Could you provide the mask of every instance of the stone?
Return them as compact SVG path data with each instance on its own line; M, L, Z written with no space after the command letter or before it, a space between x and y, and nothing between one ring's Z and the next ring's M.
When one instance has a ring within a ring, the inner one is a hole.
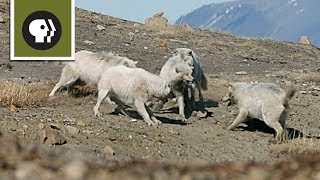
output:
M87 125L82 121L78 121L77 124L78 126L85 127Z
M10 105L10 111L13 112L17 112L17 107L13 105Z
M3 17L1 15L0 17L0 23L5 23L5 21Z
M86 165L83 161L79 160L74 160L64 166L62 169L64 174L66 177L66 179L74 180L78 180L85 179L85 174L86 176L87 170L88 170Z
M110 155L108 156L115 155L115 153L112 147L111 147L107 145L103 150L103 153L106 155Z
M61 145L66 143L66 139L62 136L61 131L62 130L58 127L53 125L48 126L50 127L45 127L41 130L40 130L39 134L40 138L40 142L41 144L45 144L50 146L57 145Z
M78 128L71 126L66 126L67 131L71 134L75 134L79 133L80 130Z
M235 73L237 74L235 75L247 75L247 72L245 71L240 71Z
M318 91L320 91L320 87L314 87L313 90Z
M308 37L306 36L301 36L300 40L300 44L305 45L311 45L311 43Z
M101 25L97 25L97 29L100 31L102 31L106 29L105 27Z
M87 40L85 40L84 43L88 45L95 45L95 43L91 41Z

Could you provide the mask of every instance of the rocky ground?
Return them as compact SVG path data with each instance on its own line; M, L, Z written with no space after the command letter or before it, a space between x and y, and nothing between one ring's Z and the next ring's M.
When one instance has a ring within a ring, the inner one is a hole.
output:
M157 74L175 48L184 47L193 49L202 59L204 70L209 81L209 88L204 93L208 117L199 119L195 116L189 116L189 124L184 124L177 120L177 106L173 103L168 103L162 111L155 114L164 123L156 128L147 126L137 114L132 119L113 113L115 107L104 103L101 107L104 117L94 118L92 109L96 100L96 92L95 87L75 88L73 95L69 95L64 91L58 92L54 98L48 100L47 96L57 81L61 72L62 66L49 62L9 62L9 3L1 0L0 5L0 128L1 134L0 159L1 176L10 178L25 179L37 178L46 179L60 178L71 179L112 179L116 178L151 179L242 179L246 178L257 179L289 179L293 178L320 179L319 137L320 97L320 50L316 47L264 39L237 37L224 32L194 29L187 26L171 26L160 15L148 20L145 25L79 9L76 12L76 50L111 51L138 61L138 66ZM289 81L295 84L298 91L290 102L292 110L287 123L291 133L291 140L280 144L273 144L273 131L263 123L255 120L242 125L235 131L229 131L224 128L231 123L237 114L237 107L226 107L220 100L226 92L229 81L261 81L277 83L283 85Z

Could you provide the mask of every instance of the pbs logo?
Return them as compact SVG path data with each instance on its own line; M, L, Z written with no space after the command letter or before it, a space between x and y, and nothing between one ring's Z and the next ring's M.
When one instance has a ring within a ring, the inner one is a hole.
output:
M62 32L62 28L59 19L53 14L47 11L36 11L29 15L25 20L23 24L22 31L24 39L29 46L35 49L40 50L45 50L49 49L53 47L57 44L60 39Z

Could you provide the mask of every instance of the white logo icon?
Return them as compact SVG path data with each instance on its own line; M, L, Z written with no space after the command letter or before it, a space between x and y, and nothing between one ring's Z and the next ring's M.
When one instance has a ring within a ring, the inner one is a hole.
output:
M47 43L51 43L51 38L54 36L56 29L53 23L52 19L48 19L48 23L50 24L47 24L45 20L43 19L34 19L29 25L29 31L31 35L35 37L35 43L44 43L46 37ZM48 26L48 25L50 26L50 30ZM49 34L48 36L48 32L50 32Z

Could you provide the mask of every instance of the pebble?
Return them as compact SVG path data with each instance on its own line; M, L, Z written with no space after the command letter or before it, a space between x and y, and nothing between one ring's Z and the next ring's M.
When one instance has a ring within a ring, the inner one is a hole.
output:
M112 147L111 147L107 145L103 150L103 153L107 155L115 155L115 153Z
M85 40L84 43L88 45L95 45L95 43L91 41L87 40Z
M0 17L0 23L5 23L5 21L3 17L1 15Z
M299 91L300 94L307 94L307 91Z
M78 126L85 127L87 125L82 121L78 121L77 124Z
M235 73L237 74L235 75L245 75L249 74L245 71L240 71Z
M145 50L148 50L148 47L144 47Z
M100 31L107 29L105 27L101 25L97 25L97 29Z
M88 134L93 134L93 131L87 130L83 130L83 133Z
M71 126L66 126L67 131L71 134L77 134L79 131L79 129L75 127Z

